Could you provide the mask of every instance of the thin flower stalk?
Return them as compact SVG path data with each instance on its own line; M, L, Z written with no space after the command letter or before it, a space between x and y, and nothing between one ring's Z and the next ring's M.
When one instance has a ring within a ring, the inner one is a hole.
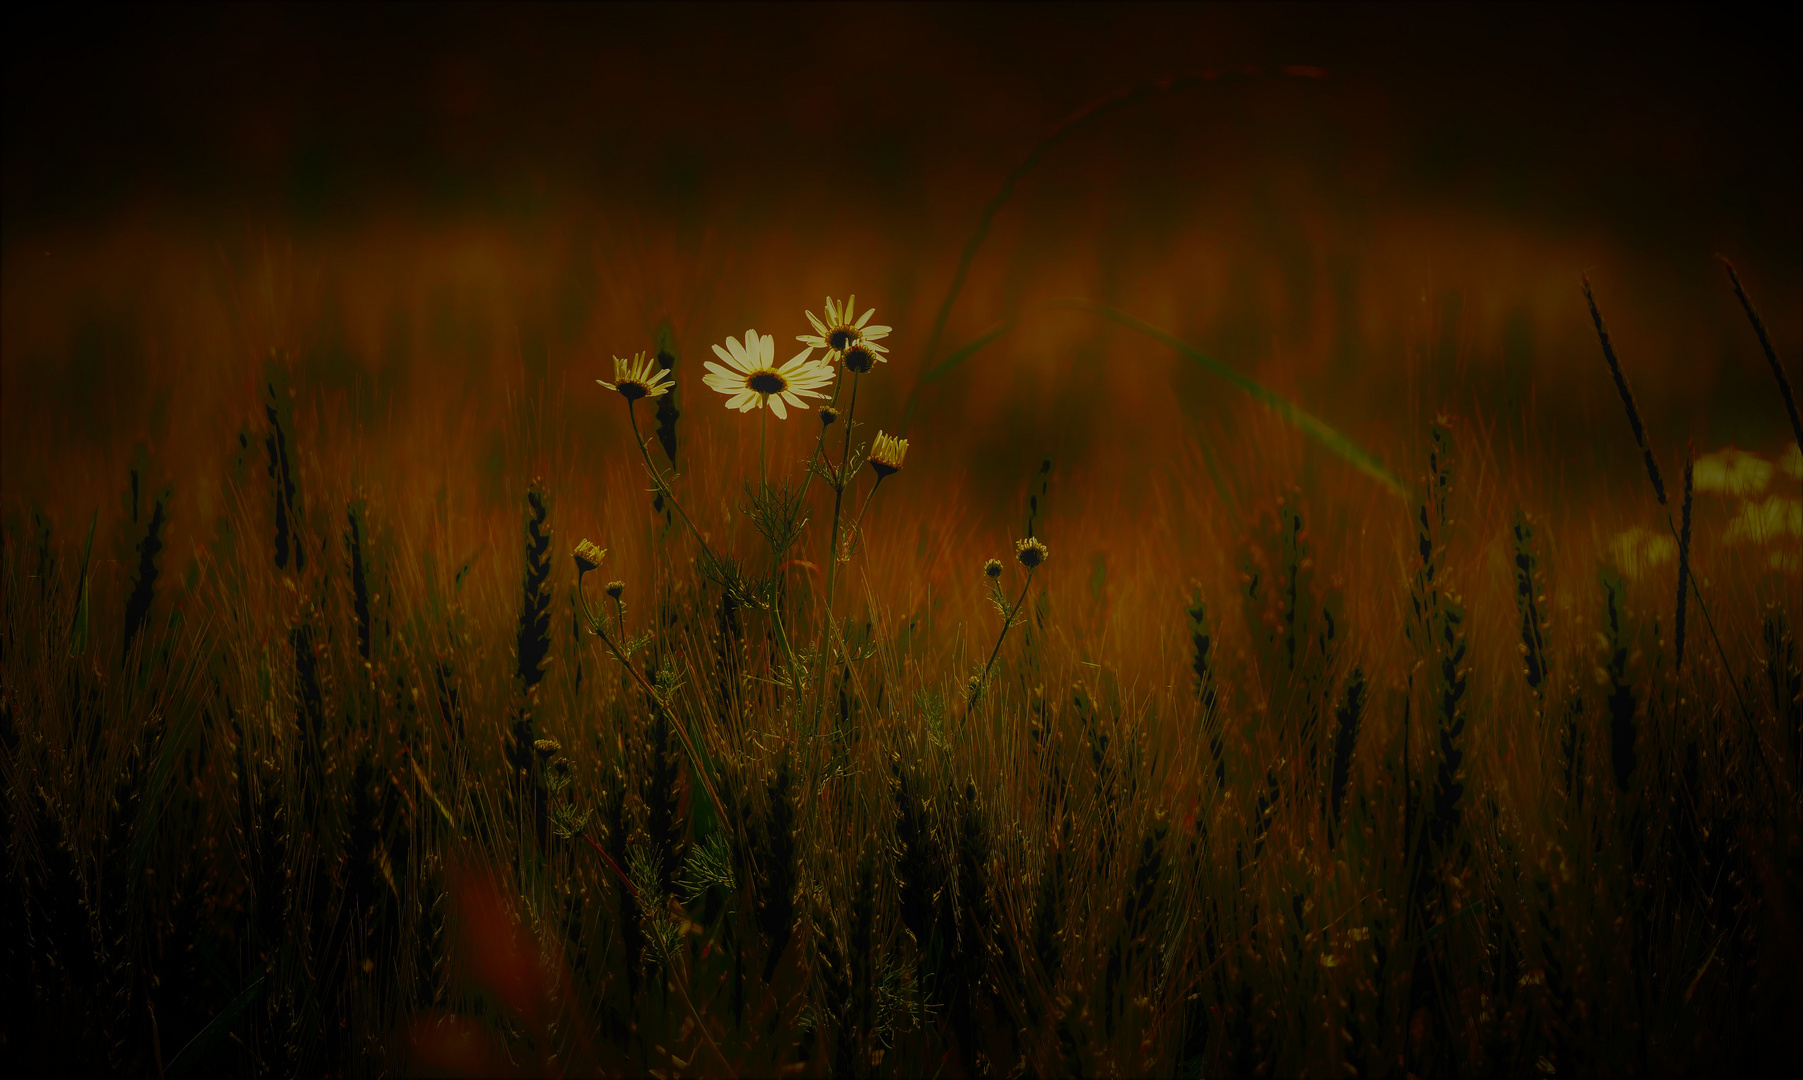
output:
M845 431L840 462L835 468L829 464L834 495L833 517L830 530L826 590L820 661L815 679L815 701L812 713L817 723L823 700L824 675L828 664L827 652L837 640L834 602L841 516L843 507L843 496L846 486L846 467L849 461L849 446L861 373L853 372L850 402L843 418Z
M686 726L680 722L657 689L631 661L618 644L607 633L603 622L595 617L587 602L583 586L583 574L579 574L576 593L580 611L590 633L599 638L622 668L626 670L659 710L666 714L695 767L694 774L702 785L716 813L723 815L721 820L725 820L726 807L715 790L709 772L703 765L704 760L691 740Z
M1027 576L1020 592L1006 613L1003 626L983 671L978 677L971 689L966 711L966 720L977 705L1007 635L1024 602L1025 597L1032 582L1036 567L1028 567Z

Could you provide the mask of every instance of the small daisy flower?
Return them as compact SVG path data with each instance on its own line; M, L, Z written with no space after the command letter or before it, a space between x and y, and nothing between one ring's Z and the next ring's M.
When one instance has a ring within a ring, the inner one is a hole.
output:
M774 364L774 338L767 335L760 337L755 330L748 330L743 346L736 338L728 337L725 347L714 345L713 351L728 367L707 360L703 383L728 397L725 407L743 412L767 404L778 419L786 419L787 405L804 407L803 397L826 397L818 389L834 379L830 367L822 362L809 359L814 347L805 349L779 368Z
M578 544L574 551L573 556L580 576L597 568L605 556L606 551L591 541L585 539Z
M871 467L881 477L886 477L901 470L908 447L908 440L885 434L879 429L867 459Z
M837 421L838 415L837 410L831 406L823 406L819 411L819 416L823 427L829 426Z
M656 364L655 359L648 359L642 350L629 361L614 356L615 382L597 380L598 384L619 393L630 402L643 398L660 396L668 392L674 384L673 379L664 380L671 375L669 368L653 373Z
M999 559L991 558L984 563L983 572L986 577L992 580L999 579L1003 571L1003 564Z
M616 580L608 583L605 590L606 594L611 598L617 601L621 598L625 589L625 582Z
M1049 555L1049 550L1043 543L1035 537L1028 537L1016 543L1016 556L1021 565L1031 570L1043 563Z
M854 319L856 296L848 296L842 307L829 296L825 301L825 319L818 318L810 311L805 313L817 332L813 335L798 335L797 340L814 348L827 350L822 362L829 363L846 358L847 352L855 347L864 348L859 358L865 365L851 370L868 371L871 359L886 360L886 347L877 343L892 332L892 328L884 325L867 325L874 312L873 307Z

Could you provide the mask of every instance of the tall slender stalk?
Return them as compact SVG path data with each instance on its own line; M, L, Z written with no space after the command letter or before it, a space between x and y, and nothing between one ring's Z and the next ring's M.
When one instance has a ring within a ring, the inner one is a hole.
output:
M691 533L711 558L712 550L675 495L666 478L651 459L636 421L635 401L628 400L629 417L636 445L658 491L665 495L675 507L678 513Z
M1735 293L1750 321L1778 384L1797 443L1803 447L1803 419L1789 380L1772 344L1763 321L1758 314L1746 292L1731 262L1718 255L1728 275Z
M994 664L1007 634L1024 601L1027 591L1031 584L1036 568L1028 567L1027 578L1016 600L1005 615L1004 624L989 658L982 673L972 688L966 711L966 721L980 698Z
M843 506L843 495L848 482L846 472L849 461L849 447L861 373L853 372L850 401L843 421L845 425L841 459L837 467L831 470L834 493L834 503L827 564L827 582L824 615L815 683L815 699L812 713L817 723L823 698L824 674L828 664L828 655L837 636L834 603L838 557L839 528Z
M1638 445L1642 452L1649 477L1665 515L1668 530L1681 547L1688 549L1688 544L1681 536L1667 504L1666 494L1632 394L1612 346L1586 276L1582 278L1583 291L1607 362L1614 377ZM1725 671L1732 670L1720 637L1695 577L1690 575L1689 583ZM1752 717L1736 681L1730 679L1729 684L1743 717Z
M727 821L726 808L715 790L709 772L703 765L704 760L690 738L687 728L673 715L656 688L630 660L615 641L607 634L602 621L595 618L588 606L582 584L582 575L578 575L577 596L582 615L591 633L602 641L616 660L651 699L655 707L664 712L671 722L671 728L677 733L695 766L695 772L720 820Z

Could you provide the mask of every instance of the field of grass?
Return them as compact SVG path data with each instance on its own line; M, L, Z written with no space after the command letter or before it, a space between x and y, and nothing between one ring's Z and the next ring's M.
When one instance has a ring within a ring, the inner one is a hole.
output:
M1781 359L1799 318L1772 289L1773 346L1739 282L1635 276L1636 249L1575 224L1530 235L1475 211L1376 198L1412 174L1282 118L1376 107L1308 67L1150 82L1071 114L1007 173L955 267L920 254L966 224L968 177L928 183L902 135L877 131L844 187L754 167L708 186L687 128L591 207L552 184L489 191L486 226L434 208L351 213L286 242L160 211L8 230L0 479L0 1059L19 1075L1194 1076L1559 1076L1769 1072L1803 1006L1803 428ZM865 372L838 360L806 408L727 410L702 367L751 324L788 360L821 294L853 288L894 331ZM1256 85L1204 146L1165 157L1179 90ZM1110 152L1013 194L1033 166L1101 117L1126 126ZM800 108L794 131L766 131L756 98L718 124L793 152L841 121ZM596 383L641 349L676 389L639 401ZM695 129L734 102L694 95Z
M109 509L76 520L9 503L2 556L5 1052L29 1071L194 1075L1570 1075L1739 1070L1776 1060L1779 1030L1796 1017L1803 876L1798 450L1658 462L1659 481L1572 499L1479 408L1388 435L1390 467L1257 384L1221 382L1236 439L1162 432L1138 460L1097 453L970 491L921 438L872 499L870 409L904 399L905 367L835 374L838 419L729 412L699 378L708 343L678 348L668 326L641 347L673 366L678 393L633 404L588 380L517 402L492 465L475 467L455 434L387 431L273 350L223 396L242 426L196 494L145 447L112 468ZM601 455L574 455L560 436L574 410L608 417ZM757 316L783 342L809 329L797 311ZM1050 554L1033 569L1015 555L1029 537ZM1597 438L1634 439L1616 416Z

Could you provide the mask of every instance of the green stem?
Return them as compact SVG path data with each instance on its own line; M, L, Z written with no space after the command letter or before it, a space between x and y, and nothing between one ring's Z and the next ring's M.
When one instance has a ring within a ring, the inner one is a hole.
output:
M967 707L965 718L967 722L970 713L975 707L987 682L988 675L999 655L999 651L1011 626L1023 603L1034 573L1034 568L1029 568L1026 581L1019 595L1005 617L1004 624L990 657L977 684L973 689Z
M629 417L636 444L659 492L670 501L697 541L707 551L711 560L712 550L688 515L661 472L652 461L636 422L635 401L628 400Z
M817 675L813 715L817 724L823 700L824 674L836 629L834 602L839 531L846 480L845 470L849 460L849 446L861 372L854 372L850 402L844 419L845 429L841 460L833 474L834 504L829 544L825 612L825 625L823 629L821 653Z
M877 490L888 476L879 473L876 481L867 494L858 514L849 530L846 544L848 552L857 541L862 520Z
M788 637L782 614L782 581L780 575L781 552L772 542L771 549L771 571L772 591L770 607L773 622L789 673L789 683L793 685L798 667L792 645ZM763 399L763 415L760 426L760 480L762 488L762 497L768 502L770 495L766 466L766 453L769 410L767 394Z
M822 424L817 439L817 446L803 480L802 495L804 500L808 489L814 476L815 470L812 466L814 462L822 461L824 457L824 439L826 432L826 425ZM844 370L841 364L835 383L833 395L829 403L835 406L843 379Z
M721 821L727 820L724 805L714 788L710 774L699 752L693 744L687 729L658 694L655 687L630 660L606 632L602 623L593 616L586 601L581 574L579 575L577 595L582 615L592 634L602 640L618 663L628 672L657 708L666 714L688 753L704 789Z

